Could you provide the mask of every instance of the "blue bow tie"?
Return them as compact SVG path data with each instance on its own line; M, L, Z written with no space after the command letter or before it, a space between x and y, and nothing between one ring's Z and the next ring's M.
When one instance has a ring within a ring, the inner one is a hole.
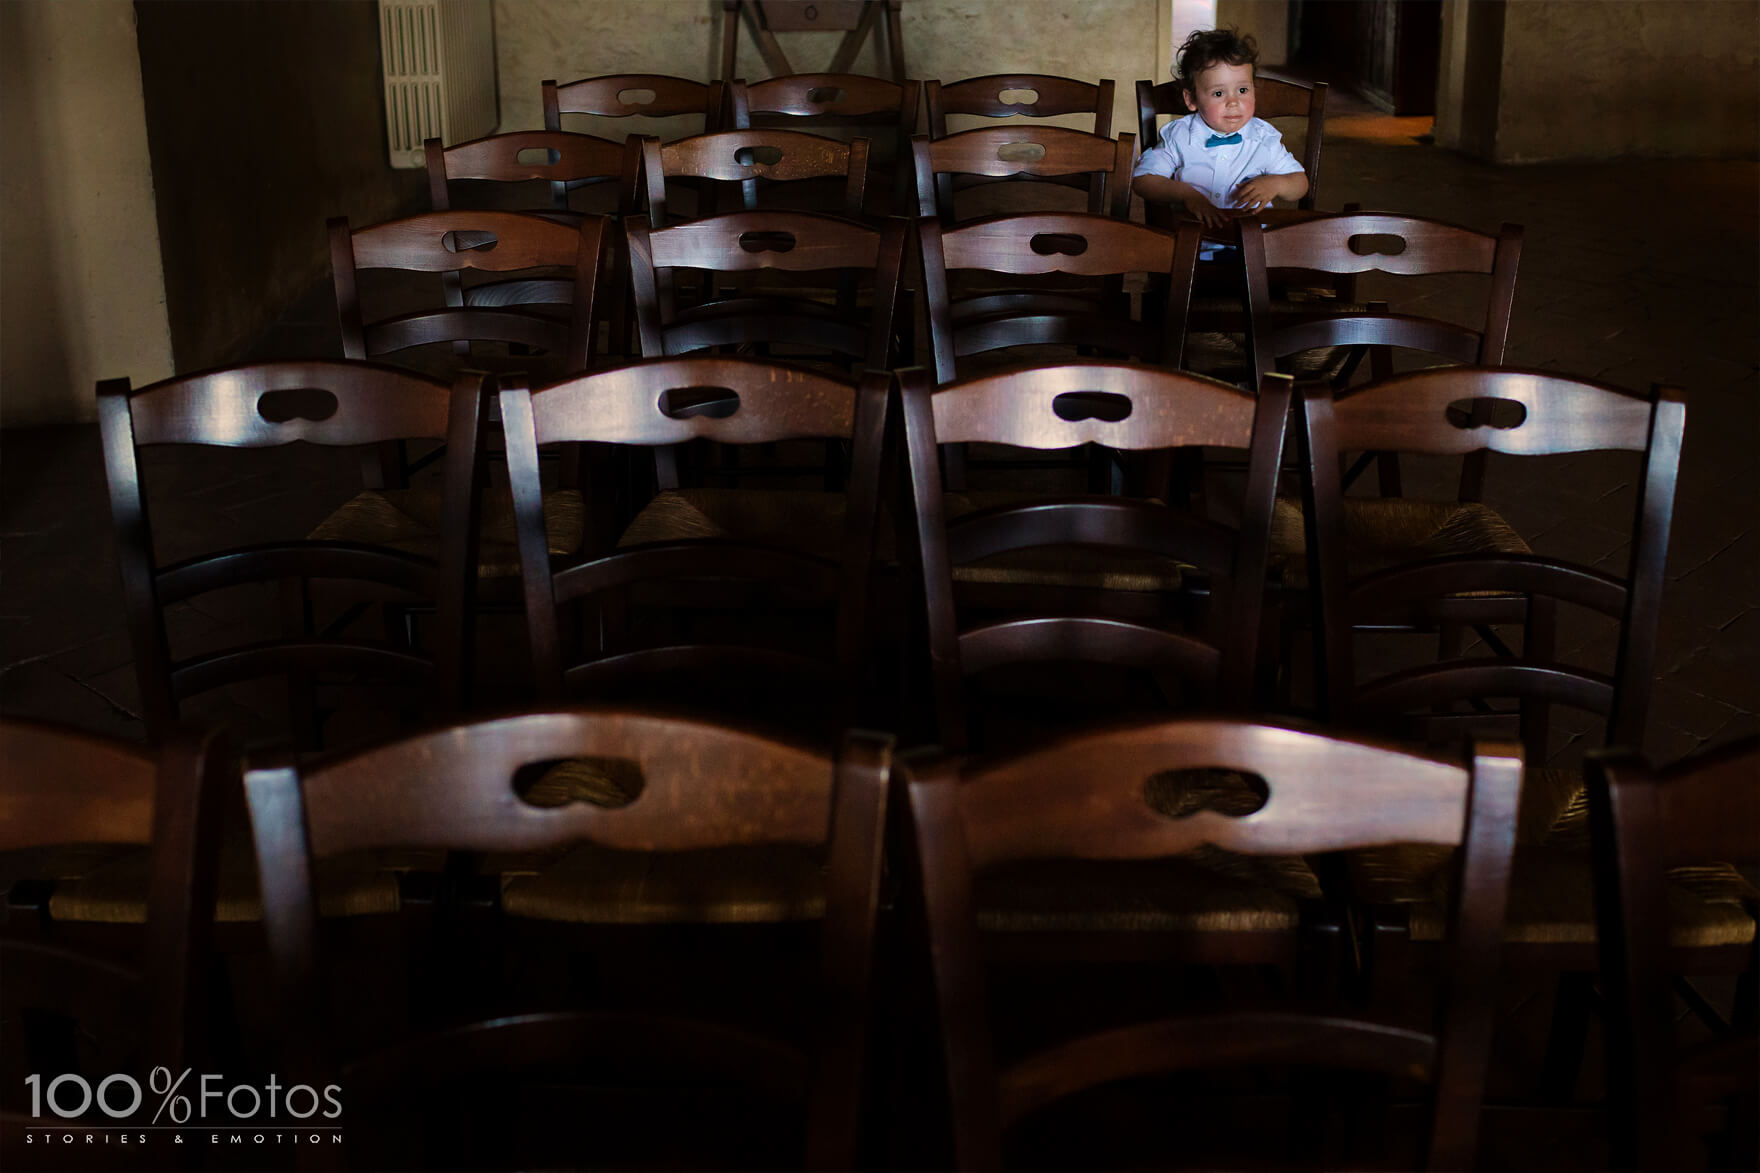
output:
M1225 136L1212 134L1204 144L1205 148L1240 144L1242 140L1240 133L1236 132Z

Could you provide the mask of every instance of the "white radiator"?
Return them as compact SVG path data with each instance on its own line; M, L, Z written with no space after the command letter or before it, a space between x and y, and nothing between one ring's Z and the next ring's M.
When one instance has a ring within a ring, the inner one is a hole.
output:
M378 0L390 165L395 168L423 168L423 142L437 136L449 146L494 132L499 122L491 0Z

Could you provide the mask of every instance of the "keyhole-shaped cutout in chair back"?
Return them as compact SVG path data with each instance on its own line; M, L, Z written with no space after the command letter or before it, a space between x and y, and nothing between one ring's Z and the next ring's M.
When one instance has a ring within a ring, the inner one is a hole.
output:
M746 252L755 254L769 251L780 253L787 253L795 247L796 238L793 233L785 231L754 231L741 234L739 241L740 247Z
M659 410L669 418L677 420L701 417L723 419L730 417L740 408L740 396L730 388L709 386L670 388L660 394Z
M516 156L516 161L521 165L534 165L557 166L561 161L561 153L558 149L551 147L529 147L520 150Z
M538 761L521 766L512 776L512 790L528 805L541 808L559 808L578 802L610 809L628 806L640 796L646 785L639 762L630 759L606 757L581 757Z
M629 106L644 106L656 101L656 91L645 88L631 88L622 90L617 93L617 98L619 102Z
M448 251L456 254L465 251L491 251L498 245L498 235L492 231L478 230L455 230L446 232L442 238L442 245Z
M1353 253L1360 256L1384 255L1389 256L1397 256L1406 252L1407 242L1404 237L1391 234L1357 234L1349 237L1348 246Z
M840 102L846 97L846 90L833 86L809 88L806 97L808 102L814 105L823 106Z
M317 422L325 420L334 415L340 405L334 393L320 388L285 388L266 392L259 397L256 406L259 416L267 422L279 424L301 419Z
M1134 405L1129 397L1116 393L1097 391L1077 391L1062 393L1054 397L1052 405L1054 413L1060 418L1069 422L1096 419L1106 422L1118 422L1130 417Z
M734 155L735 161L742 166L773 166L781 162L784 154L781 148L771 145L738 147Z
M1245 817L1263 809L1270 797L1270 787L1263 777L1254 773L1215 767L1189 767L1159 772L1149 777L1144 783L1144 801L1152 809L1175 820L1207 810L1229 817Z
M1004 143L997 149L997 157L1001 160L1009 162L1038 162L1046 156L1046 147L1041 143L1026 141Z
M1078 234L1056 233L1038 233L1031 238L1030 245L1034 253L1043 256L1059 255L1078 256L1082 255L1088 250L1089 242L1087 238Z
M1476 398L1457 400L1448 404L1445 415L1451 425L1464 431L1479 426L1488 426L1500 430L1511 430L1519 427L1526 422L1528 411L1526 405L1516 400L1500 398ZM1476 410L1482 418L1477 424L1473 418Z
M1002 105L1023 106L1035 106L1040 96L1037 90L1030 88L1012 88L1000 91L997 95L997 99Z

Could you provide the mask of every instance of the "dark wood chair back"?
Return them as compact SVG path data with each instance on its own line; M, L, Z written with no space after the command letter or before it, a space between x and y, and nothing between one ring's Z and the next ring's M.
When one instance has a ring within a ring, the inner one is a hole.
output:
M594 298L605 262L608 222L602 217L583 217L577 227L507 211L446 211L412 216L353 231L340 216L328 222L332 266L345 358L371 359L437 343L499 342L534 348L547 353L539 362L563 374L587 368L593 347ZM359 293L358 271L388 269L441 274L477 273L563 275L569 283L567 313L544 312L530 305L468 305L467 296L455 282L442 283L442 305L374 320L366 318Z
M1172 368L1180 366L1186 314L1201 236L1194 224L1171 233L1108 217L1074 213L1046 213L994 217L947 229L929 215L917 222L936 383L946 385L957 377L958 358L1017 346L1046 344L1090 346ZM1037 278L1058 274L1081 278L1107 277L1098 295L1048 292L984 293L954 301L949 275L963 270ZM1167 275L1172 289L1158 321L1132 321L1122 277L1133 272Z
M1307 541L1320 626L1325 699L1335 719L1380 720L1459 702L1472 703L1472 711L1418 718L1438 741L1482 734L1487 727L1507 732L1510 716L1483 707L1492 698L1522 697L1581 708L1606 717L1609 744L1640 746L1654 669L1658 621L1685 416L1681 392L1662 386L1647 395L1543 372L1451 368L1425 371L1376 382L1337 396L1321 385L1303 389ZM1643 457L1628 569L1624 576L1533 554L1460 554L1405 563L1353 577L1348 567L1339 455L1367 450L1446 456L1488 451L1520 456L1627 450ZM1400 618L1471 624L1492 622L1512 594L1529 599L1526 648L1550 648L1551 610L1558 602L1583 607L1619 621L1619 652L1613 677L1555 662L1551 655L1451 660L1365 682L1356 680L1353 627Z
M352 1112L391 1094L563 1064L601 1084L639 1069L679 1072L697 1068L807 1104L807 1155L812 1167L854 1167L891 745L879 735L850 734L836 757L719 725L620 710L532 712L441 729L378 747L302 773L290 767L251 769L245 779L262 881L264 923L286 1010L292 1066L336 1069L340 1058L312 1045L326 1036L313 862L351 851L383 847L475 852L533 852L585 843L617 851L671 853L732 846L795 845L824 851L826 899L821 951L824 1001L810 1010L807 1051L744 1029L694 1020L592 1010L506 1016L415 1038L342 1067L341 1083ZM523 766L583 758L614 761L640 777L640 793L624 806L532 806L515 789ZM580 1158L595 1151L595 1137L581 1138Z
M1038 368L960 382L936 391L921 368L901 373L905 443L927 611L934 695L940 744L959 750L968 742L962 677L1013 662L1087 661L1170 674L1191 685L1213 707L1244 708L1251 700L1273 505L1291 395L1287 379L1269 378L1259 396L1196 376L1118 362ZM1248 450L1248 477L1238 531L1153 501L1123 498L1040 500L983 510L950 523L946 518L937 445L985 442L1046 451L1094 443L1125 452L1213 446ZM1199 636L1082 612L1002 620L961 631L955 607L952 567L1000 553L1039 546L1101 547L1179 560L1212 584L1207 629Z
M237 783L237 760L223 737L181 730L154 749L18 719L0 719L0 852L11 853L77 845L141 846L150 849L145 937L132 965L58 944L52 932L26 935L14 925L0 940L0 1018L3 1022L3 1150L10 1167L35 1166L42 1157L36 1146L24 1147L25 1129L56 1118L45 1109L33 1117L21 1100L27 1076L40 1075L44 1095L51 1076L75 1049L71 1040L48 1040L26 1017L33 1014L71 1023L80 1034L79 1067L91 1075L131 1075L145 1089L152 1066L180 1072L205 1054L208 972L217 886L219 818L224 802Z
M672 76L647 74L603 75L563 84L550 80L542 81L542 100L546 130L562 131L562 114L579 114L604 118L702 116L701 133L713 132L721 127L724 104L724 83L716 81L705 83Z
M1737 947L1748 955L1745 975L1737 985L1738 1011L1726 1037L1687 1048L1677 1044L1674 976L1682 972L1671 947L1669 869L1760 863L1760 739L1749 739L1686 759L1668 770L1652 770L1630 752L1614 751L1589 759L1589 796L1595 867L1602 992L1610 1012L1606 1015L1613 1169L1656 1170L1698 1167L1705 1154L1690 1152L1704 1103L1728 1098L1730 1131L1747 1152L1731 1152L1730 1168L1754 1164L1752 1129L1760 1051L1753 1015L1756 941Z
M842 73L804 73L751 82L739 78L729 84L732 125L742 130L754 126L754 117L781 116L806 124L822 124L893 127L900 135L899 146L915 131L922 85L915 80L896 82L870 76Z
M820 73L776 77L760 82L733 81L728 89L734 127L768 126L793 129L825 127L837 133L848 126L874 138L869 165L875 176L867 191L869 210L876 214L899 214L910 204L911 170L909 139L916 133L921 85L915 79L895 82L863 75Z
M589 135L555 130L516 132L492 135L446 148L439 138L426 140L424 147L432 211L452 209L451 182L468 181L510 184L547 180L550 185L550 206L543 214L564 223L577 223L580 216L569 214L568 190L591 183L617 183L616 212L627 213L635 208L639 173L639 138L619 143Z
M1115 139L1056 126L1000 126L975 129L940 138L914 136L912 144L919 216L937 216L946 227L956 224L954 202L955 178L962 176L989 179L1066 179L1088 191L1087 213L1128 220L1135 138L1127 133Z
M1108 1081L1180 1070L1314 1062L1421 1079L1431 1085L1428 1168L1471 1169L1486 1072L1523 759L1519 747L1481 745L1465 767L1373 743L1224 720L1187 719L1123 726L1067 736L1033 753L904 767L916 833L959 1169L998 1169L1003 1132L1043 1107ZM1430 1030L1340 1015L1236 1010L1179 1015L1075 1038L1000 1068L993 1055L973 892L974 872L1023 859L1144 860L1171 856L1207 846L1246 855L1328 852L1393 843L1457 844L1456 903L1434 1026ZM1244 818L1207 810L1174 819L1149 805L1149 784L1160 774L1218 767L1258 776L1270 794L1263 806Z
M1495 236L1437 221L1380 213L1352 213L1321 217L1265 231L1250 217L1239 222L1253 323L1252 340L1256 373L1270 373L1279 357L1318 347L1349 345L1392 346L1420 350L1464 365L1497 366L1503 362L1522 239L1521 227L1506 223ZM1283 268L1307 269L1332 274L1382 273L1405 276L1474 273L1492 276L1482 321L1470 327L1434 319L1374 311L1331 317L1304 314L1281 327L1271 312L1268 271Z
M1036 118L1093 114L1092 134L1110 138L1116 82L1106 78L1095 84L1064 77L1033 74L1002 74L977 77L947 84L932 80L925 84L931 138L940 139L948 136L947 117L953 115L999 118L1015 117Z
M1324 139L1327 83L1300 81L1255 69L1255 116L1268 121L1281 118L1299 118L1305 121L1304 145L1301 159L1310 189L1298 202L1298 207L1309 211L1316 207L1320 161ZM1184 117L1191 112L1186 106L1179 81L1174 80L1157 85L1147 80L1138 80L1135 87L1138 112L1138 133L1145 150L1159 143L1158 116Z
M810 209L855 218L862 217L868 174L869 139L846 141L789 130L739 129L662 143L649 138L642 146L649 223L664 228L675 218L668 203L668 179L683 177L739 184L743 209L757 210L760 182L783 183L819 179L842 179L842 192L835 207Z
M749 359L698 357L645 362L594 374L534 391L515 380L502 390L501 401L520 548L537 696L548 703L570 688L602 688L621 679L747 663L769 670L778 666L818 680L830 675L835 686L853 695L864 659L867 604L890 378L872 371L857 385L794 368ZM593 551L578 566L553 567L546 543L537 457L541 445L586 442L656 449L700 438L723 444L764 444L796 439L846 440L853 447L837 559L731 539L640 545ZM565 665L557 626L558 608L575 600L613 596L634 584L715 580L723 604L739 590L756 605L798 600L834 601L835 629L830 664L776 648L696 644L633 649L610 646L580 664Z
M343 360L256 364L179 377L134 390L127 379L105 380L96 388L100 430L143 716L150 739L163 738L178 718L179 703L190 696L243 680L339 671L415 685L414 708L447 708L457 699L462 683L474 568L474 516L468 447L446 455L441 561L382 547L323 541L276 541L223 550L165 565L157 563L142 477L140 448L165 444L265 449L302 441L327 446L369 446L363 462L370 475L378 472L380 447L399 440L441 440L481 428L484 403L481 375L463 376L455 388L394 368ZM281 638L174 659L166 626L165 608L199 595L253 581L284 584ZM378 592L435 605L439 613L433 653L325 633L314 626L309 585L319 579L374 584Z
M1367 348L1373 378L1382 380L1393 373L1392 352L1394 348L1418 351L1462 365L1492 367L1503 365L1522 240L1522 228L1506 222L1495 236L1436 221L1379 213L1349 213L1296 223L1267 231L1250 218L1240 221L1241 246L1247 275L1249 345L1255 378L1276 370L1282 357L1327 347ZM1424 276L1457 273L1490 275L1482 317L1468 324L1393 311L1382 301L1332 314L1305 302L1294 313L1274 302L1271 272L1294 269L1339 276L1353 282L1356 274L1372 272L1403 276ZM1483 497L1485 457L1473 455L1463 463L1459 500L1478 501ZM1401 493L1397 463L1383 456L1382 490L1392 497ZM1334 382L1341 388L1353 375L1364 352L1359 349ZM1481 414L1474 423L1489 423Z
M892 364L893 340L908 222L896 218L876 226L813 213L742 211L652 230L645 216L630 219L628 231L642 353L649 357L678 355L713 347L757 342L810 347L852 359L858 368L889 369ZM726 273L840 271L838 305L790 297L729 298L678 311L663 274L680 267ZM865 314L856 305L856 281L865 280L873 287Z

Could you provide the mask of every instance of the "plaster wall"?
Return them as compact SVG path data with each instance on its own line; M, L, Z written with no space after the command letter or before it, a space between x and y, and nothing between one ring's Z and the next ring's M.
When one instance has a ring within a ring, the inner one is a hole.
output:
M1288 62L1288 0L1216 0L1214 26L1219 27L1235 26L1241 33L1254 35L1259 45L1259 64L1272 68Z
M422 171L393 170L387 161L376 5L362 0L148 0L140 5L140 64L162 242L165 292L177 369L186 371L235 361L242 349L328 272L325 220L339 215L363 225L416 209L426 189Z
M0 425L24 425L87 420L95 417L94 385L97 379L125 375L142 382L168 376L172 365L136 39L134 5L127 0L11 0L0 4L0 342Z
M1167 0L1091 0L1087 4L999 3L994 0L906 0L901 15L908 76L915 78L950 80L996 72L1046 73L1094 81L1106 76L1116 80L1114 132L1130 131L1135 125L1134 83L1138 78L1166 77ZM495 0L502 130L527 129L542 126L540 83L547 78L565 81L607 73L658 72L709 81L719 70L722 10L719 0ZM822 33L791 33L777 37L792 64L802 73L824 69L839 39ZM567 128L618 138L640 128L636 121L569 117ZM769 75L749 35L742 29L738 49L739 72L754 79ZM872 38L852 68L857 72L886 74ZM661 123L654 133L682 133Z
M1495 159L1502 162L1615 157L1628 154L1706 157L1756 155L1760 134L1760 7L1749 0L1601 0L1595 4L1562 0L1527 0L1507 6Z

